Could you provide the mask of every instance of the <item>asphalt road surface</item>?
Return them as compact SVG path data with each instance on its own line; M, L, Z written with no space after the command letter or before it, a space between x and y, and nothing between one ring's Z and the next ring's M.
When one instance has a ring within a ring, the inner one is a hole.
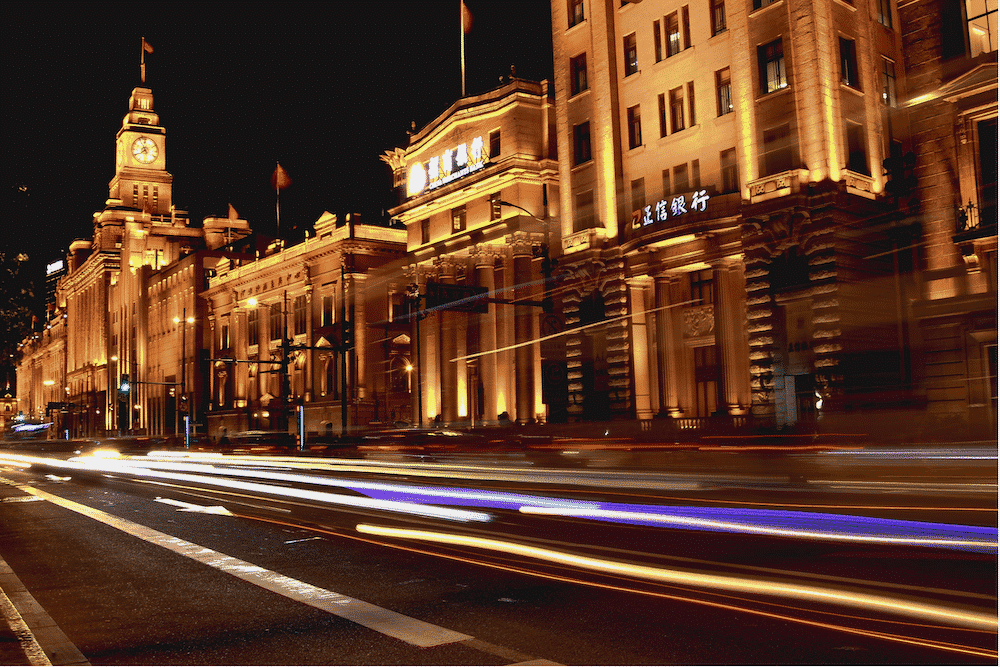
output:
M754 450L743 448L592 447L578 443L488 452L429 447L379 447L316 453L139 452L97 457L73 447L0 446L0 664L997 664L997 446Z

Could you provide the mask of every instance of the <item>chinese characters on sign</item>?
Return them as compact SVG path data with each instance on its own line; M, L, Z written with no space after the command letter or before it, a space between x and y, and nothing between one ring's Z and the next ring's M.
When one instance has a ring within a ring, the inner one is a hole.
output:
M469 143L464 143L454 148L446 149L442 155L432 157L426 163L416 162L410 169L407 187L407 196L415 196L427 190L435 189L479 170L487 164L488 158L484 150L483 136L478 136Z
M710 196L703 188L691 194L689 200L686 194L679 195L650 204L633 213L633 229L638 229L645 226L666 221L670 218L678 217L690 212L705 212Z

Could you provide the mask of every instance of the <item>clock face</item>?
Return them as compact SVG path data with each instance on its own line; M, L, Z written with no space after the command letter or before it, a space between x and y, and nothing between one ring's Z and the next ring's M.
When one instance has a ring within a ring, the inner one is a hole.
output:
M132 154L137 161L144 164L150 164L156 160L158 154L158 150L154 141L148 137L140 137L133 142L132 147Z

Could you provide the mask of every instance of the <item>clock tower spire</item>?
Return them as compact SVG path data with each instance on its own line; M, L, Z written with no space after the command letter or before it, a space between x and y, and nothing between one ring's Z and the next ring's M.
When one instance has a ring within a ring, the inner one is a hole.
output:
M159 123L159 118L154 110L152 90L145 87L135 87L129 100L129 109L116 136L116 163L115 174L109 185L109 197L120 200L125 207L141 210L153 216L169 216L172 203L172 176L165 170L165 129Z

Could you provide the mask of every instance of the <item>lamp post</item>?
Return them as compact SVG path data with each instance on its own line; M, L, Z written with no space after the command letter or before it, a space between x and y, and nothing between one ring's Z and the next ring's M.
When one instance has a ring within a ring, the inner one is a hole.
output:
M186 317L186 306L182 311L182 317L173 319L175 324L180 324L182 329L181 362L181 381L180 386L181 390L177 397L178 409L175 409L175 435L179 429L179 408L181 403L189 405L187 398L186 371L186 333L187 325L194 322L194 317ZM190 444L190 412L188 407L188 411L185 415L184 439L186 449Z
M418 427L422 426L422 383L419 374L419 369L422 362L420 351L420 329L419 324L422 317L420 310L421 297L418 284L414 283L407 286L407 296L409 303L411 316L414 318L415 326L415 353L414 358L418 369L418 373L416 382L417 388L417 405ZM413 366L409 366L408 371L412 370Z

